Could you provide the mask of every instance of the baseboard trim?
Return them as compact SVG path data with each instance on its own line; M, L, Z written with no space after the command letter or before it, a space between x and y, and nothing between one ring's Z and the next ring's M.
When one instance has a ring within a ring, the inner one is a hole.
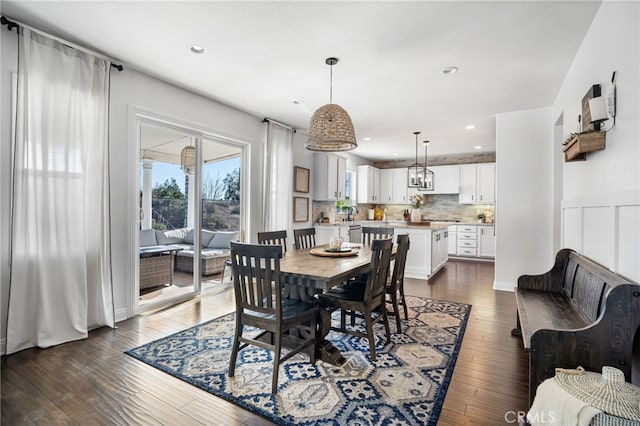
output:
M6 355L6 338L2 338L1 340L0 338L0 355Z
M505 291L514 292L515 288L516 288L516 284L512 282L500 281L496 281L494 280L493 288L494 290Z
M127 309L126 308L122 308L115 311L115 322L119 322L128 319L127 313Z

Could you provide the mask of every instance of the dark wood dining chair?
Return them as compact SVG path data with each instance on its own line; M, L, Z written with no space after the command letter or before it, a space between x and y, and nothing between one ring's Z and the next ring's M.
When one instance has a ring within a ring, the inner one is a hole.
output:
M389 238L393 238L394 228L392 227L361 227L362 243L366 245L370 245L373 240Z
M287 234L286 230L278 230L280 231L275 231L257 232L257 239L259 244L278 245L282 245L285 254L287 250L287 246L286 242Z
M316 230L314 226L310 228L298 229L294 229L294 248L296 249L311 248L316 246L316 242L315 238Z
M404 274L407 255L410 245L409 234L399 234L397 237L397 247L391 277L386 287L386 293L389 298L385 302L391 304L393 309L392 314L395 318L398 333L401 333L401 326L399 305L403 306L405 320L408 320L408 311L404 291Z
M236 308L235 319L235 330L229 369L229 376L234 377L238 352L249 345L261 347L274 352L273 358L272 393L277 393L278 375L280 364L295 354L309 348L310 362L315 363L316 323L319 309L317 301L307 302L282 298L282 285L280 271L280 263L283 253L281 245L256 245L231 242L230 247ZM289 353L281 357L284 334L292 328L298 329L296 333L286 334L287 346L293 345ZM253 332L248 336L243 334L245 325L263 330L256 337Z
M340 309L341 313L340 327L330 327L331 330L337 331L365 338L369 340L370 353L372 361L376 361L375 342L373 331L373 324L383 321L388 342L390 338L390 330L385 305L385 289L389 273L390 262L392 254L393 243L391 239L373 240L371 247L372 253L370 270L367 276L366 285L362 286L354 283L335 288L319 296L321 306L332 311ZM362 316L365 322L366 334L346 327L346 314Z

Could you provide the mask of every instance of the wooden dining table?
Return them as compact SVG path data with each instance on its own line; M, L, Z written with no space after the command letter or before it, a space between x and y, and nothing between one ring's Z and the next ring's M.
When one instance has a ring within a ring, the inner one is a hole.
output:
M286 289L285 297L292 299L309 300L318 293L325 292L333 287L338 286L353 278L369 271L371 264L371 247L364 245L360 245L351 249L358 254L348 256L334 257L317 256L311 253L311 249L292 250L285 253L280 263L281 276ZM326 338L330 328L331 313L327 310L321 308L317 335L316 356L323 361L336 365L343 365L347 361L338 350ZM313 248L321 250L329 247L326 245Z

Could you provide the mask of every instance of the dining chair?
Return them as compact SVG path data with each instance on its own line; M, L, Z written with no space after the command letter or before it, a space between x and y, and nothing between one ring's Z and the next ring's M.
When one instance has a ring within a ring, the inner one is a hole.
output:
M385 305L385 288L388 277L393 245L392 239L383 239L381 240L374 240L371 244L372 253L370 271L367 275L366 285L348 284L330 290L323 294L319 295L321 306L332 311L341 309L340 327L330 326L330 330L337 331L369 339L371 360L376 362L375 343L373 332L373 324L383 321L388 342L390 338L390 330ZM352 316L357 314L365 319L366 334L346 326L346 313Z
M317 301L307 302L282 298L282 284L280 272L280 263L283 253L281 245L259 245L231 242L230 246L236 309L234 339L230 359L229 376L234 377L238 352L249 345L261 347L274 352L273 358L272 393L277 393L278 375L280 364L295 354L309 348L310 361L315 364L316 324L319 309ZM299 332L286 334L288 350L290 344L295 346L285 355L281 356L285 332L295 328ZM243 334L245 326L264 330L256 336L254 331L247 335Z
M275 231L257 232L257 239L259 244L280 245L282 246L285 253L287 252L287 246L286 242L287 234L286 230L278 230L280 231Z
M379 239L392 238L393 237L394 229L393 227L362 227L361 231L362 237L362 243L366 245L370 245L373 240Z
M408 311L404 291L404 274L407 255L410 245L409 234L399 234L397 237L397 247L391 277L386 286L385 292L390 299L386 299L386 303L391 303L393 310L392 315L394 315L396 322L397 332L401 334L401 326L399 305L403 306L405 320L408 320Z
M311 248L316 246L315 236L316 232L315 226L310 228L298 229L294 229L294 248L296 249Z

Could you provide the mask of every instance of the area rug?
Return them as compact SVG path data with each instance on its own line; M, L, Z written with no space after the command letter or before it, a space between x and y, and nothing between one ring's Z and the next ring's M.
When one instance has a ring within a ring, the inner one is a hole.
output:
M460 347L470 311L471 305L408 296L409 320L402 320L402 333L392 333L390 341L386 341L383 325L377 324L375 330L377 361L371 362L367 340L331 331L327 337L348 361L343 366L338 367L319 361L312 365L305 354L298 354L281 365L277 395L270 394L273 362L271 351L250 346L239 352L235 377L229 379L228 371L234 326L234 314L230 314L127 351L129 355L167 373L262 416L279 425L379 425L383 424L404 425L436 425ZM395 320L390 319L391 330L395 331ZM365 328L357 321L355 327Z

